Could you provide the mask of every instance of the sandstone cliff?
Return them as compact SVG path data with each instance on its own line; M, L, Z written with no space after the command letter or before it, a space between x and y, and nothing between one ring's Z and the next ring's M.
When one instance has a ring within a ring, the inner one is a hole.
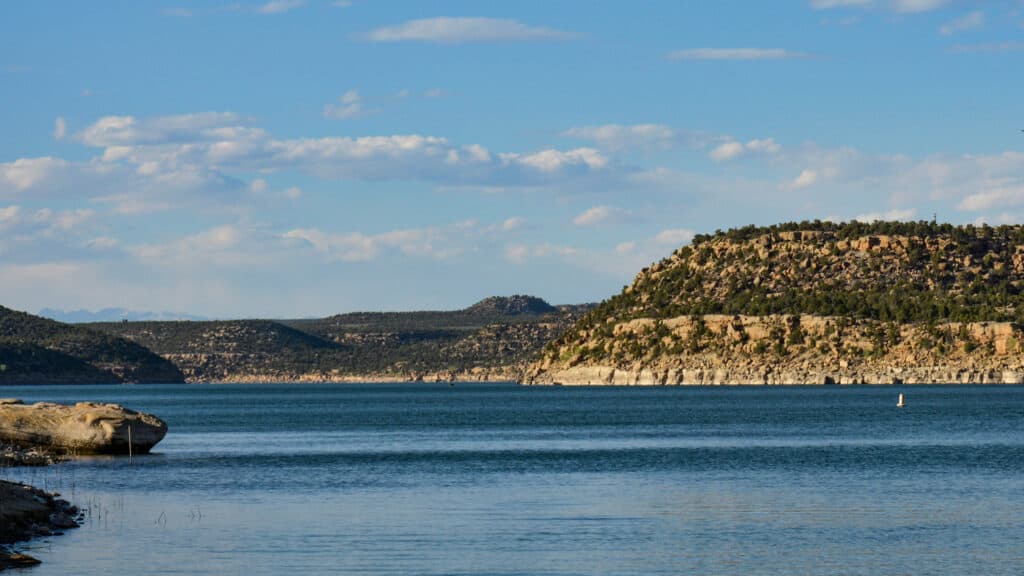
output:
M1018 383L1024 380L1021 321L1024 310L1024 228L955 227L930 223L835 224L818 222L735 230L702 237L639 274L632 285L599 306L545 349L541 359L525 370L524 383L595 384L807 384L854 383Z

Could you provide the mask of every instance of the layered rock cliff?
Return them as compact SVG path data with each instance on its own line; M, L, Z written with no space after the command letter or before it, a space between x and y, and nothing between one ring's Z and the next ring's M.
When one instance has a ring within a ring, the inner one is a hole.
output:
M763 228L751 227L697 237L693 243L643 271L621 293L598 306L545 349L541 359L526 370L523 382L573 384L812 384L849 383L1018 383L1024 380L1021 321L1024 316L1024 227L956 227L925 222L911 223L842 224L807 222Z

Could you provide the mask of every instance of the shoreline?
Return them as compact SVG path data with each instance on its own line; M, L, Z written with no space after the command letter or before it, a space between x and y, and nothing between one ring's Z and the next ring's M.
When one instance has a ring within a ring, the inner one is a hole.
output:
M0 569L31 566L41 563L38 559L19 551L19 544L31 541L36 538L60 535L66 530L79 527L83 516L79 508L61 498L59 493L51 493L24 483L0 480ZM40 464L30 463L29 466Z

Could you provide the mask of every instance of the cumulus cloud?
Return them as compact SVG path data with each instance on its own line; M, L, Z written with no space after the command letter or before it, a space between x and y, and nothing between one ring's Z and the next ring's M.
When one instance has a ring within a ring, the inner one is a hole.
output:
M96 213L89 209L55 210L49 208L27 209L19 205L0 206L0 233L4 234L0 241L0 252L14 245L24 245L46 240L74 237L87 230L95 220Z
M709 155L713 160L720 161L731 159L741 156L745 152L745 148L743 144L735 141L731 141L722 144L713 149Z
M732 140L727 141L712 149L708 156L712 159L719 162L734 159L745 155L749 153L764 154L774 154L779 152L782 148L771 138L764 139L754 139L744 143Z
M810 6L816 10L821 10L838 8L861 7L871 6L874 0L810 0Z
M778 60L802 58L808 57L808 54L779 48L715 48L705 47L699 48L676 50L668 53L667 58L674 60Z
M520 265L525 264L533 259L557 256L570 258L575 256L580 252L575 248L568 246L551 243L542 243L537 245L519 244L513 244L506 246L504 253L504 258L508 261Z
M790 184L790 188L797 189L804 188L812 185L817 182L819 177L817 171L809 169L804 169Z
M66 122L63 117L56 117L55 122L53 137L57 140L61 140L65 137L67 129Z
M51 182L68 169L69 163L63 159L51 157L39 157L37 158L21 158L9 163L0 163L0 183L5 183L18 193ZM0 185L0 197L3 197L3 187Z
M958 209L968 211L975 211L984 210L995 207L1004 207L1024 204L1024 185L1014 185L1012 186L1004 186L985 189L967 196L957 205Z
M366 34L366 39L376 42L392 42L411 41L454 44L459 43L507 41L522 41L564 39L575 37L575 33L542 27L531 26L515 20L478 17L437 17L409 21L393 26L377 28Z
M981 11L974 11L945 24L940 27L940 33L944 35L951 35L959 32L983 28L985 21L985 14Z
M575 127L562 132L560 136L593 141L604 149L619 150L630 148L667 148L672 145L677 136L676 132L670 127L659 124L643 124L629 125L608 124L604 125Z
M362 100L360 94L355 90L348 90L338 98L339 104L330 103L324 106L323 114L325 118L340 119L347 119L355 117L362 113Z
M304 4L304 0L274 0L261 5L255 10L260 14L266 15L281 14L295 9L300 7Z
M162 266L170 264L175 265L210 262L220 265L230 265L251 262L251 258L247 256L243 257L240 252L233 250L242 244L244 231L236 225L221 225L162 244L141 244L128 247L129 252L145 264Z
M329 233L313 228L298 228L290 230L281 235L284 240L304 244L325 256L330 261L357 262L374 260L384 252L393 251L408 256L428 257L434 259L447 259L458 255L466 251L467 247L461 242L467 230L474 230L478 226L471 222L468 226L456 224L445 228L435 227L396 230L377 234L367 234L359 232Z
M948 4L950 0L832 0L810 0L810 7L816 10L822 10L840 8L870 8L880 5L885 9L895 12L908 14L928 12L942 7Z
M116 248L120 245L120 241L116 238L104 236L89 239L86 243L87 247L97 251L110 250Z
M579 148L566 151L548 149L529 154L505 153L500 155L501 160L507 165L516 164L529 167L546 173L557 172L569 168L580 167L591 169L602 169L608 164L608 159L595 149L589 148Z
M243 120L236 114L227 112L204 112L199 113L139 119L133 116L105 116L75 135L76 139L89 146L100 147L164 144L201 140L206 141L238 135L227 130L240 131Z
M511 231L516 230L521 228L525 225L526 221L522 218L518 217L511 217L502 222L501 227L503 231Z
M458 145L443 137L414 134L372 136L277 139L263 129L249 125L249 120L228 112L207 112L164 117L104 116L67 138L100 151L92 159L73 162L54 157L22 158L0 165L0 198L40 194L85 196L119 205L121 213L140 213L154 206L164 207L169 197L215 198L220 193L249 189L258 193L267 186L262 176L253 180L251 175L298 170L324 179L379 180L403 179L434 183L439 186L500 190L533 189L577 181L581 184L588 178L602 173L605 182L613 182L628 168L613 165L604 153L589 147L562 149L551 148L522 152L493 152L478 144ZM358 92L341 97L342 106L360 103Z
M916 213L916 209L893 209L883 212L872 212L859 215L852 219L856 221L868 223L879 221L908 221L913 219Z
M694 238L695 232L688 229L669 229L659 232L654 238L654 242L665 245L680 246L687 244Z
M920 13L934 10L944 6L949 3L949 0L891 0L891 6L894 11L902 13Z
M618 209L607 206L595 206L590 208L573 218L573 223L577 226L593 226L606 221L620 211Z

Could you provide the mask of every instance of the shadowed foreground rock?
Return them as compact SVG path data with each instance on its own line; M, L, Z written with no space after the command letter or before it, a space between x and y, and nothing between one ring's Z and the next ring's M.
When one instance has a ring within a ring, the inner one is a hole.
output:
M36 537L60 534L67 529L78 527L83 518L82 511L59 497L59 494L49 493L27 485L0 480L0 570L25 567L40 564L39 560L28 555L11 549L8 545Z
M70 406L51 403L23 404L20 400L0 399L0 441L23 446L39 446L55 452L78 454L129 454L129 441L134 454L146 453L166 436L167 426L163 421L154 416L129 410L118 405L83 402Z

